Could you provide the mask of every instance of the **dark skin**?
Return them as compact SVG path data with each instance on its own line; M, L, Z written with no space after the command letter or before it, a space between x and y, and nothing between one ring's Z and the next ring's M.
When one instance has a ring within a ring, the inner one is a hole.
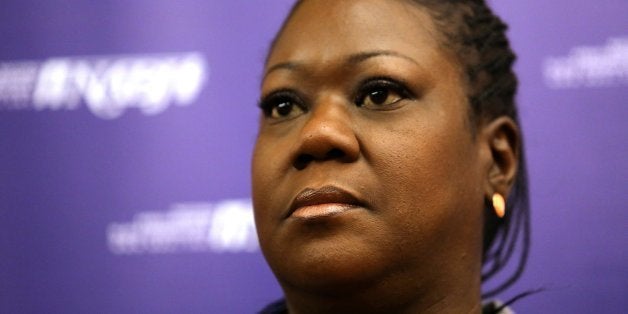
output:
M515 123L506 117L471 123L463 71L453 55L441 46L438 32L428 12L410 2L373 0L318 0L304 2L287 23L269 56L262 85L262 104L265 108L253 157L253 197L258 234L264 255L283 288L290 313L370 312L395 313L481 313L480 281L484 201L494 193L508 194L516 173L518 136Z

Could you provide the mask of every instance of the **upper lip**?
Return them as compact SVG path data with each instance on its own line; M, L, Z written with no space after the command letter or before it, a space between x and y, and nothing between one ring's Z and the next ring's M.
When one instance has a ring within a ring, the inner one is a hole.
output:
M311 188L307 188L298 193L292 202L288 212L286 216L290 216L294 211L301 207L332 203L339 204L345 204L353 206L364 206L363 202L349 192L335 186L329 185L317 189Z

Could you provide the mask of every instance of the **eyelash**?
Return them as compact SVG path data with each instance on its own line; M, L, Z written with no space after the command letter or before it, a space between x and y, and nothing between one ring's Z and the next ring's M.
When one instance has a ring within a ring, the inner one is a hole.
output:
M359 88L354 99L354 104L357 106L362 106L362 105L371 92L378 89L382 89L394 92L402 98L399 100L406 99L412 99L416 98L414 94L406 87L404 87L408 85L404 83L392 78L388 77L374 77L366 80L361 83Z
M267 96L260 100L258 105L263 112L266 117L270 117L274 108L279 104L285 102L289 102L298 107L305 112L307 108L303 105L304 103L301 97L294 90L288 89L282 89L273 92Z
M361 82L355 94L354 101L355 106L362 107L366 98L375 90L384 90L391 91L401 97L399 100L417 98L407 87L406 89L407 84L391 78L382 76L383 77L372 77ZM306 103L298 93L291 89L281 89L271 93L259 101L258 105L264 113L265 117L271 117L273 112L279 104L289 102L293 106L297 106L303 113L308 111Z

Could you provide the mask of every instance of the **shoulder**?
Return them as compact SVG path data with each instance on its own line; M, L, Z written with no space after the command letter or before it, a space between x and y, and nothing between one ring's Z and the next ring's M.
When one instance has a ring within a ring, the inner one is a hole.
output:
M515 313L510 307L502 305L504 304L498 300L489 300L483 303L482 312L484 314L515 314Z
M286 304L284 299L280 299L280 300L274 302L268 305L258 313L262 314L286 314L288 313Z
M483 314L516 314L508 306L504 307L500 301L496 300L491 300L483 303ZM284 299L281 299L272 303L271 303L259 312L261 314L286 314L288 313L286 304Z

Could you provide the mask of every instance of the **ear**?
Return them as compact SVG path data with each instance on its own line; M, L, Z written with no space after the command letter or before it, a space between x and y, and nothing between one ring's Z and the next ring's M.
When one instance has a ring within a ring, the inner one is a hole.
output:
M490 152L485 192L486 199L491 199L493 193L499 193L507 199L515 180L519 163L520 145L520 135L519 130L515 122L510 118L506 116L502 116L486 123L483 128L482 133L482 138Z

